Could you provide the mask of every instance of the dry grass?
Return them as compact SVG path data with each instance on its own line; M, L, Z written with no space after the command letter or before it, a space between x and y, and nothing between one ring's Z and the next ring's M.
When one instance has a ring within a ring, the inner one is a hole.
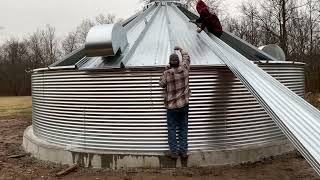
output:
M30 118L32 113L32 100L31 96L24 96L22 97L0 97L0 118Z
M320 94L308 93L306 95L306 100L314 106L319 109L320 109Z

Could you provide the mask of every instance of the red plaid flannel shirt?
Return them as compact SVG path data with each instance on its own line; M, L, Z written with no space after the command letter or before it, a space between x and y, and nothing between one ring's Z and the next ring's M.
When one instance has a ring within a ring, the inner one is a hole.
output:
M186 52L182 50L181 52L182 58L182 62L181 62L179 67L177 68L172 68L164 71L159 83L160 86L165 89L165 104L168 109L174 109L183 107L189 104L189 97L191 96L191 92L189 88L189 79L190 61L190 57L187 52Z

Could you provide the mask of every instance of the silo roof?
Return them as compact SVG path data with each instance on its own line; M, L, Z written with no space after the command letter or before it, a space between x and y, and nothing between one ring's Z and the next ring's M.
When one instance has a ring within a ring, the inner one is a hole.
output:
M167 1L153 1L145 7L143 11L137 13L122 23L127 35L128 44L126 49L114 56L104 57L100 56L94 57L87 57L85 47L80 48L69 55L46 68L42 68L39 70L52 69L59 69L63 68L72 69L76 68L82 70L92 70L99 69L120 68L123 64L126 68L141 67L161 67L168 64L170 54L174 52L174 46L178 45L188 51L191 58L191 65L208 66L226 66L222 59L229 50L234 49L244 56L253 61L268 60L274 60L272 57L255 47L230 33L224 31L221 40L214 36L204 32L200 33L195 32L197 28L195 24L189 22L189 20L197 18L197 16L188 11L185 6L179 2ZM225 43L229 45L224 48L220 48L212 46L212 42L217 43L222 40Z
M203 33L200 34L196 32L196 26L188 21L190 20L178 9L175 4L167 5L167 3L164 5L154 5L145 12L141 13L137 19L132 25L128 24L127 33L129 46L125 52L121 55L107 58L99 57L95 57L87 58L86 63L82 65L81 69L92 68L98 68L118 66L122 61L126 67L135 66L133 67L142 66L162 66L168 64L168 57L173 51L175 45L179 45L189 52L191 59L191 65L219 65L224 64L216 54L215 50L207 45L206 41L210 40L210 37Z

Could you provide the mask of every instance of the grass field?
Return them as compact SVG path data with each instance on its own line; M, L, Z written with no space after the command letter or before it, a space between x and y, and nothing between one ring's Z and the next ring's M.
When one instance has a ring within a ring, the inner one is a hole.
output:
M31 96L21 96L19 97L0 97L0 118L30 118L32 113L32 100Z

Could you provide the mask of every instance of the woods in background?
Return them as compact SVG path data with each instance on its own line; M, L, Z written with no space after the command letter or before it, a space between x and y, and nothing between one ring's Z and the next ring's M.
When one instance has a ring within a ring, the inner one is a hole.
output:
M243 39L256 46L260 46L270 44L278 44L284 51L288 59L286 60L303 62L307 63L306 70L306 91L320 93L320 0L262 0L258 2L245 2L238 8L240 12L239 16L230 16L224 9L225 4L223 0L204 0L220 17L225 30L233 33ZM93 20L88 19L83 21L74 31L69 33L63 38L57 38L55 28L49 25L42 29L35 32L22 40L12 38L0 46L0 95L30 95L31 90L30 75L27 71L33 69L45 67L49 65L83 45L87 34L91 27L98 24L109 24L119 20L113 15L109 14L105 15L101 14ZM183 0L192 11L197 0Z
M84 45L86 36L91 27L95 25L113 23L120 20L111 14L104 15L100 14L93 20L87 19L82 21L82 23L77 27L75 31L69 33L63 39L59 39L56 35L55 28L49 25L48 25L43 29L35 32L22 40L12 38L0 46L0 95L13 96L30 95L31 91L31 74L27 71L34 69L46 67L71 52Z
M239 7L241 12L241 17L237 18L232 17L228 17L224 20L225 30L233 33L241 38L258 47L263 45L272 44L277 44L285 51L287 61L297 61L306 63L306 91L318 93L320 92L320 24L320 0L263 0L255 3L249 2L245 2Z

